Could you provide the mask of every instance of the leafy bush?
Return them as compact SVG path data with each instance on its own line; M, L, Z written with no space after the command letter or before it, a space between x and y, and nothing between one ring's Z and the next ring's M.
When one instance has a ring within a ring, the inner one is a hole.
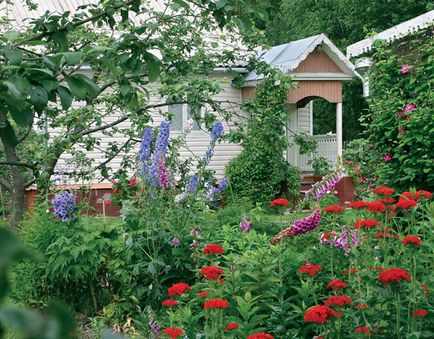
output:
M420 36L415 36L410 40L404 42L404 52L397 52L400 46L392 47L388 45L378 48L373 56L373 66L370 75L371 90L370 113L364 116L364 125L368 128L367 134L374 158L374 163L377 167L376 171L381 183L386 183L400 189L404 189L410 186L432 190L434 186L434 164L433 160L434 138L434 121L432 113L434 98L432 89L434 84L434 40L427 38L422 31Z
M249 198L253 202L268 202L280 193L284 193L291 197L296 197L299 193L300 182L298 170L287 163L283 156L287 146L288 142L284 127L286 126L287 116L287 110L286 103L288 90L291 86L290 78L283 75L275 74L263 81L257 89L255 100L246 103L246 110L250 115L242 145L243 151L226 166L226 174L230 180L232 189L235 195Z

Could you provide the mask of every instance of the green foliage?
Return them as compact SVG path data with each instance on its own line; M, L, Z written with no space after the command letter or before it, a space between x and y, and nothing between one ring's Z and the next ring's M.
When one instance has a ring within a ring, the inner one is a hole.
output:
M236 196L248 197L253 202L268 202L282 192L288 196L294 197L298 194L299 186L299 175L298 170L290 166L282 155L288 144L285 128L287 119L287 111L286 102L288 89L292 88L290 78L275 73L264 80L257 88L256 99L246 103L245 109L250 115L242 143L243 149L241 153L226 166L226 174L230 179L232 190Z
M373 58L374 62L370 76L372 86L371 91L370 112L364 116L364 123L373 153L372 166L376 168L376 173L379 177L379 181L400 189L412 186L429 190L434 189L434 122L432 114L434 99L432 88L434 84L434 44L432 39L427 39L422 32L419 36L414 36L411 40L402 42L404 51L399 55L392 46L384 46L376 49ZM409 64L410 70L407 74L401 74L400 70L403 64Z

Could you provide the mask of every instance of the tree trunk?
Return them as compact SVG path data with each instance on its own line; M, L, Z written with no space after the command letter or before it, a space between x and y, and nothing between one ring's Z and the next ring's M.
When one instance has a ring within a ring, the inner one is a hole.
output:
M10 222L10 227L14 230L18 229L19 222L23 219L26 208L25 191L24 184L20 187L14 186L13 192L11 196L12 200L12 206Z

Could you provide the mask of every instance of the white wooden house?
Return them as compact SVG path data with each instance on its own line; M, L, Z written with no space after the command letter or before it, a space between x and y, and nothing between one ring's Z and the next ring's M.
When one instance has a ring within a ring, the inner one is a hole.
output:
M338 157L342 155L342 122L344 118L342 114L342 82L351 79L357 75L352 64L324 34L321 34L304 39L290 42L259 53L257 57L286 73L291 73L298 84L298 88L290 91L288 95L288 130L305 133L318 142L318 151L319 155L327 158L331 163L335 163ZM254 93L256 87L264 77L264 75L248 72L246 68L240 67L229 69L223 68L215 70L212 76L221 80L223 91L215 98L223 102L231 102L240 103ZM313 135L313 119L312 102L313 98L322 98L336 105L336 134L324 135ZM46 10L62 12L68 10L74 11L79 4L94 2L90 0L39 0L40 6L37 12L28 12L22 5L12 5L8 13L15 21L17 25L22 25L25 17L36 17L42 14ZM223 142L216 146L214 156L209 166L216 171L217 177L223 177L225 165L241 151L240 145ZM196 126L186 139L188 148L181 151L181 157L189 157L193 153L200 156L205 153L209 143L209 134ZM172 135L179 135L185 127L188 117L188 106L184 104L170 106L164 109L170 109L173 114L172 129ZM297 146L293 146L287 150L286 155L287 161L307 173L313 171L309 163L310 157L299 155ZM125 141L121 135L108 137L101 134L95 137L101 137L102 141L98 148L108 147L109 143L114 142L121 144ZM151 95L151 103L165 101L157 93L159 83L153 83L149 88ZM245 77L246 83L243 88L235 87L232 81L240 73ZM98 163L105 160L102 152L95 150L87 154ZM123 154L110 161L111 170L116 171L120 166ZM160 112L154 111L153 116L153 124L157 127L163 118ZM59 169L66 165L70 156L65 154L59 164ZM130 123L126 120L120 127L127 129ZM114 115L106 118L108 123L118 117ZM229 130L232 126L225 124L225 131ZM288 132L288 138L292 138L292 134ZM61 132L52 130L51 134ZM100 182L97 176L94 182Z

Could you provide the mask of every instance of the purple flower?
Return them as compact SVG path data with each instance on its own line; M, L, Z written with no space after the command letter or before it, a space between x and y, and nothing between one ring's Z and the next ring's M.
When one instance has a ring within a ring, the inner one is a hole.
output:
M146 128L143 130L143 134L141 143L139 151L139 159L141 163L141 168L140 170L143 177L144 175L148 182L152 181L148 160L150 158L151 152L151 145L154 137L153 132L151 128Z
M152 170L154 177L158 177L159 163L161 158L165 159L166 154L168 146L170 131L170 125L166 122L162 121L164 122L161 122L156 142L155 146L153 162L152 166Z
M150 320L148 324L151 329L152 329L155 334L160 334L161 330L157 323L153 320Z
M75 218L75 195L67 191L65 191L55 195L51 201L54 211L54 217L61 220L63 222L67 222Z
M217 187L213 187L208 198L213 201L220 199L221 196L224 190L229 184L229 180L225 177L223 177Z
M316 201L323 197L326 193L333 189L336 184L342 179L343 175L342 169L324 178L320 181L314 184L311 189L307 192L306 193L306 197L312 196L312 199Z
M383 158L384 161L390 161L394 158L393 157L391 153L386 153Z
M158 181L161 188L168 188L169 186L169 177L167 169L165 165L164 159L165 158L161 157L159 162L158 171Z
M199 182L199 178L200 179L198 175L192 175L190 179L187 187L187 191L193 195L197 194L196 193Z
M249 232L251 229L251 225L247 219L246 215L245 214L241 222L240 223L240 228L241 232Z
M290 237L306 233L313 230L318 227L321 219L321 213L320 208L316 208L312 214L302 219L297 220L289 227L282 231L273 238L269 243L274 244L280 241L286 237Z
M175 237L170 240L170 244L174 247L178 247L180 245L180 241L178 237Z
M403 64L400 70L400 73L404 75L404 74L408 74L410 71L409 65L407 64Z
M341 234L336 237L334 241L334 245L336 248L344 250L346 256L348 256L352 248L356 247L360 242L355 231L353 230L352 229L349 233L346 226L343 226Z
M220 121L216 121L213 126L212 128L211 135L211 143L214 144L216 140L222 136L223 132L223 125Z
M406 104L404 110L406 112L413 112L415 110L416 106L414 103L408 103L410 104Z

